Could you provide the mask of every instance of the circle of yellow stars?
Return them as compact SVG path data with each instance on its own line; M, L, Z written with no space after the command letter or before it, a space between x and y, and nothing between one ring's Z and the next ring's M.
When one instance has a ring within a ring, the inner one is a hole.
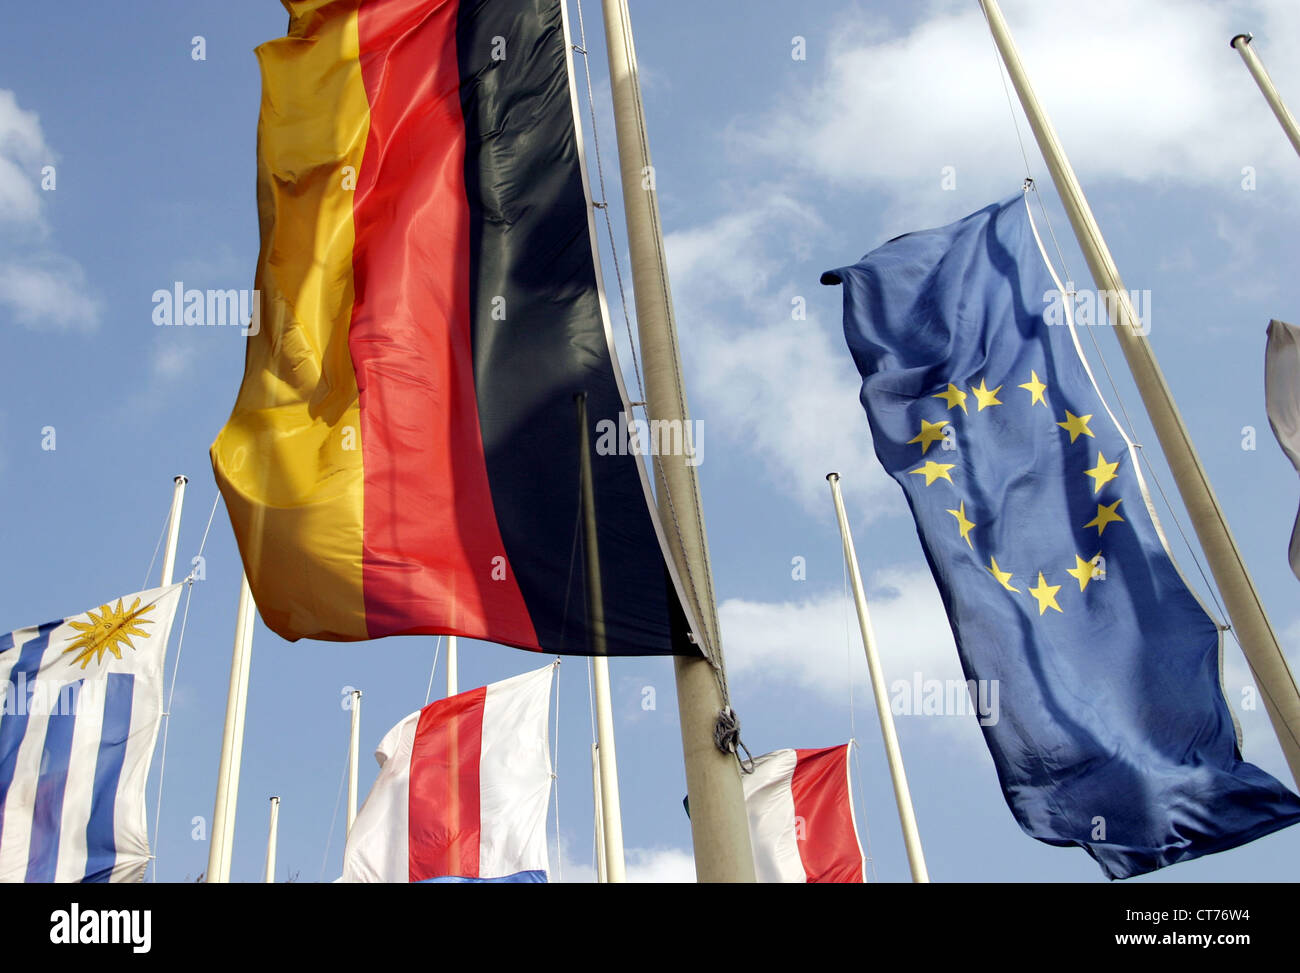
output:
M973 395L977 413L1004 404L999 397L1005 384L989 389L985 377L980 377L978 384L963 388L949 381L945 390L930 396L944 402L948 412L958 409L970 416L968 401ZM1028 594L1035 599L1040 617L1050 610L1064 614L1057 597L1065 583L1050 584L1043 571L1038 571L1036 584L1027 588ZM1105 487L1118 478L1119 459L1109 460L1098 448L1094 467L1083 472L1091 479L1093 497L1099 497ZM1090 559L1076 553L1074 567L1064 568L1064 573L1074 578L1081 594L1098 576L1103 554L1099 550ZM947 417L937 423L922 419L920 432L907 443L920 445L923 458L934 443L943 442L953 433ZM1076 415L1067 409L1062 419L1054 423L1069 436L1069 444L1096 438L1090 427L1093 415ZM927 459L918 468L908 471L909 475L922 476L927 488L941 480L956 486L951 473L958 465ZM1097 527L1098 543L1109 525L1126 521L1118 511L1123 498L1118 498L1109 503L1097 502L1097 514L1083 528ZM1046 395L1048 387L1032 369L1029 380L1016 386L1029 394L1029 408L1039 405L1051 411ZM968 517L963 499L956 507L945 510L954 520L959 535L973 551L972 531L979 526ZM1021 595L1023 589L1013 584L1014 572L1005 569L991 556L986 570L1006 591Z

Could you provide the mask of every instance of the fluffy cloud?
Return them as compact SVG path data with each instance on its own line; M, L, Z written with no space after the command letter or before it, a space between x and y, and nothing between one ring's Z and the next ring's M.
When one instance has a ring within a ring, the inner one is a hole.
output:
M1285 43L1300 21L1290 2L1188 4L1185 0L1098 0L1087 9L1088 24L1107 28L1079 30L1077 7L1031 0L1005 0L1004 10L1032 81L1085 185L1100 180L1128 180L1158 185L1171 181L1238 192L1242 166L1275 170L1279 178L1294 179L1294 158L1248 73L1226 42L1248 22L1260 33L1261 55L1268 59L1278 83L1300 78L1289 66ZM810 94L805 86L763 117L737 123L731 137L737 154L756 154L842 190L882 190L905 205L890 213L894 227L914 228L921 207L951 217L939 188L942 168L954 166L959 187L986 199L1013 192L1024 168L995 49L979 6L966 0L939 0L901 37L879 14L839 25L825 52L810 51L808 68L820 72ZM1044 181L1047 175L1017 101L1014 114L1033 170Z
M694 859L692 851L675 848L626 848L625 853L626 874L628 882L641 883L693 883L695 879ZM560 878L566 883L591 883L596 881L595 870L590 863L573 861L567 857L568 850L566 841Z
M870 711L870 686L855 608L842 593L829 593L798 602L768 603L731 598L719 607L730 677L739 689L795 685L817 694L832 704L843 704L850 679L861 707ZM926 696L935 686L944 702L944 718L934 715L918 721L926 732L936 734L946 744L954 741L987 760L987 752L972 709L966 704L964 677L943 606L930 576L922 570L894 570L877 573L868 587L869 610L892 709L919 716Z
M100 303L87 293L87 284L84 272L77 262L57 254L44 254L36 258L5 260L0 257L0 307L8 307L16 322L32 329L91 330L99 324Z
M695 414L707 416L709 431L722 430L731 447L741 447L762 463L768 481L818 515L829 509L825 473L840 471L855 509L902 510L901 501L872 455L869 429L858 399L860 380L845 346L837 321L826 321L810 310L802 320L795 318L796 300L810 306L816 278L796 279L789 270L790 258L808 254L812 236L822 229L817 216L781 192L758 192L747 206L708 223L669 235L666 244L679 321L690 321L681 338Z
M98 326L102 306L91 294L81 265L51 247L39 182L41 166L53 160L53 153L46 143L36 113L21 109L13 92L0 89L0 315L5 313L17 324L35 330L91 330Z

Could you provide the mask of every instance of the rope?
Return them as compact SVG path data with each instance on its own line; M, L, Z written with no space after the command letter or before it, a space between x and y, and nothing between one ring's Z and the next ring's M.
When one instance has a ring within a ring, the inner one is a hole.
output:
M719 714L714 729L714 743L720 751L736 755L742 773L752 774L755 768L752 755L740 737L740 720L728 704ZM742 749L745 757L739 756Z
M428 706L431 696L432 685L436 671L437 663L443 642L444 636L439 635L435 644L435 652L429 678L424 705Z
M854 689L852 662L852 644L849 608L850 602L848 568L847 558L841 558L843 581L843 613L845 636L846 666L846 681L848 685L850 723L851 729L851 739L856 739L856 723Z
M347 780L350 761L350 741L344 763L332 816L325 849L317 882L324 882L324 876L329 857L329 853L332 845L332 838L336 827L339 808L345 784Z
M709 618L700 617L699 648L713 670L723 704L715 730L715 741L728 741L729 749L719 744L725 751L739 755L737 746L730 746L733 729L729 687L715 640L721 640L711 580L706 574L700 585L706 589L707 599L702 599L689 561L683 559L682 566L694 606L702 612L707 607ZM580 45L572 48L583 57L599 184L602 198L595 206L603 210L626 329L633 359L639 399L634 405L645 409L646 396L633 334L612 222L609 210L598 132L581 0L577 0ZM638 68L631 46L631 30L626 24L623 33L626 59L631 68L639 137L643 158L649 159L648 135L644 123L644 106L641 100ZM666 258L662 245L662 231L656 206L651 206L649 212L657 244L655 257L659 265L662 297L667 314L672 345L677 346L670 295L667 286ZM657 474L656 482L663 491L678 544L682 546L683 532L673 496L659 456L651 455L651 462ZM688 415L679 367L675 381L679 415ZM702 504L697 484L692 496L698 521L703 524ZM737 737L733 742L747 752Z
M142 583L139 590L146 590L157 558L158 553L161 548L163 539L167 532L168 525L170 521L170 507L168 513L164 519L162 528L159 535L157 543Z
M859 798L859 806L862 810L863 826L866 842L866 859L870 869L872 882L879 882L872 846L869 822L862 786L863 777L860 756L860 747L855 737L851 739L854 764L857 768L856 782Z
M167 706L163 714L163 735L160 758L159 778L155 806L155 819L153 832L156 847L159 840L159 833L163 787L169 731L171 706L174 696L176 680L188 617L193 588L193 578L186 578L186 595L182 621L179 633L176 659L174 665ZM157 879L156 854L151 857L153 868L151 881L156 883Z
M181 626L178 635L177 648L168 695L166 708L163 713L163 728L153 834L156 846L159 840L161 811L171 712L179 670L193 589L194 577L194 568L184 580L187 587ZM221 496L219 492L214 501L200 545L198 557L202 555L214 515ZM157 857L156 854L149 856L153 866L151 874L151 882L156 883Z
M586 39L581 0L577 0L577 6L581 46L573 49L582 55L588 94L588 104L592 127L592 139L595 152L601 200L593 205L603 211L626 330L634 368L634 372L641 401L635 404L644 406L645 395L640 367L630 319L612 220L609 210L594 104L594 97Z
M858 796L856 808L861 809L866 848L866 864L871 872L873 882L878 881L871 841L868 811L862 784L863 777L860 760L860 748L857 741L856 726L855 690L852 665L853 653L850 613L851 598L849 590L848 558L841 558L843 584L842 599L845 637L846 679L848 686L850 726L851 730L849 741L854 762L858 770L855 780Z

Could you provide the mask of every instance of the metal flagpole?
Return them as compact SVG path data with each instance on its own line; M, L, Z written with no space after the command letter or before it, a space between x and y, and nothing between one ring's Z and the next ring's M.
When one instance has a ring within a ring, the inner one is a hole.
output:
M890 771L913 882L928 883L929 879L910 793L878 653L873 629L870 620L864 588L849 524L843 502L838 473L830 473L827 477L830 484L843 545L843 553L848 566L873 691L888 763Z
M1295 119L1281 98L1271 79L1251 45L1252 35L1247 32L1233 37L1230 43L1239 53L1296 151L1300 155L1300 132Z
M351 716L348 770L348 796L347 833L350 833L357 814L359 753L360 718L362 691L353 689L351 701Z
M657 456L655 466L658 504L675 565L691 603L708 658L674 657L674 666L697 879L702 882L754 882L754 865L737 757L715 744L715 730L726 705L722 691L725 675L700 498L693 456ZM635 302L646 387L646 409L650 419L678 423L684 434L690 427L677 342L657 200L628 9L626 0L602 0Z
M163 561L160 586L165 587L172 584L177 550L182 510L186 486L188 479L183 475L176 475L174 479L174 491L167 532L167 537Z
M273 795L270 799L270 821L265 871L265 883L269 884L274 883L278 834L278 821L280 805L280 798Z
M209 883L229 883L247 700L255 606L246 575L242 573L231 667L231 671L215 802L207 877Z
M458 693L458 644L457 636L449 635L447 641L446 697L451 697Z
M603 831L603 811L601 799L600 771L599 767L598 744L593 743L591 751L593 783L594 823L596 858L597 882L602 883L608 882Z
M1114 329L1228 613L1233 628L1255 678L1294 779L1300 784L1300 693L1223 513L1140 322L1080 185L1055 132L1032 87L996 0L980 0L996 43L1040 147L1098 290L1113 296L1116 320Z
M624 852L608 665L603 603L587 412L585 392L575 396L579 440L580 490L587 596L587 607L590 647L594 654L591 660L598 747L599 802L606 877L607 882L626 882Z

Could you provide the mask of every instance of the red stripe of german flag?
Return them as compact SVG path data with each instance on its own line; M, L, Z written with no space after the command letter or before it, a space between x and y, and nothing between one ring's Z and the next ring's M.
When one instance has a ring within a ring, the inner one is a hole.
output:
M587 199L576 137L562 6L557 0L288 0L290 33L257 49L264 79L258 157L260 332L249 340L244 380L231 418L212 446L212 458L258 606L267 625L286 638L367 639L393 634L450 633L533 649L590 654L578 512L578 447L573 396L586 392L591 429L623 410L599 298ZM609 655L691 653L679 598L651 515L645 478L634 455L593 456Z

